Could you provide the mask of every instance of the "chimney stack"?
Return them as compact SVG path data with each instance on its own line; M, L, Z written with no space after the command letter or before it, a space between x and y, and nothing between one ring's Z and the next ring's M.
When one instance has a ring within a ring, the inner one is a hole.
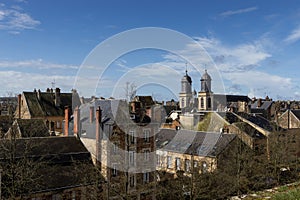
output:
M64 132L64 136L69 136L69 114L70 110L68 106L65 106L65 117Z
M21 102L22 104L21 99L21 94L18 94L18 118L21 119L21 105L22 107Z
M41 99L41 90L39 88L37 92L37 97L40 102Z
M101 162L101 134L100 136L101 132L101 123L102 115L102 111L100 107L101 106L99 106L96 111L96 162L99 166Z
M61 102L60 101L60 90L61 89L57 88L55 90L55 106L59 107Z
M74 136L78 136L77 137L79 136L80 126L80 108L79 110L78 105L75 109L73 114L74 118L74 126L73 128Z
M262 105L262 99L260 97L257 101L257 106L259 109Z

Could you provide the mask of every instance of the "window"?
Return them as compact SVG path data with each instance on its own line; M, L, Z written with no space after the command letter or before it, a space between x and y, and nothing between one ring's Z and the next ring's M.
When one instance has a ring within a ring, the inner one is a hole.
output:
M201 96L200 101L201 108L204 108L204 100Z
M157 166L160 166L161 161L159 160L161 159L160 155L156 155L156 162Z
M212 98L208 97L207 102L208 108L211 108L211 99Z
M130 175L129 180L130 187L134 187L135 185L135 179L134 175Z
M144 150L144 159L145 161L149 161L150 153L150 151L148 150Z
M117 154L118 145L115 141L112 145L113 145L112 148L112 150L113 154Z
M180 158L175 158L176 170L180 170L181 165L180 160Z
M144 173L143 174L143 181L144 183L148 183L150 179L150 172L146 172Z
M133 130L129 132L129 143L134 144L135 144L135 130L134 132Z
M191 165L190 160L186 159L185 162L185 170L186 172L190 172L190 169Z
M72 200L76 200L76 191L72 191L71 196L72 196Z
M112 166L112 176L117 176L117 164L113 163Z
M167 156L167 168L172 168L172 157L171 156Z
M202 163L202 173L206 173L207 171L207 164L204 160Z
M129 151L129 165L132 165L130 166L135 165L135 152L133 151Z
M150 142L150 130L149 129L145 129L144 131L143 129L144 137L144 142Z
M197 168L198 166L198 161L194 161L193 164L194 164L194 168Z
M56 123L56 128L59 128L57 129L61 128L61 123L62 122L58 121Z
M181 102L181 106L182 108L185 107L184 104L184 98L182 98Z
M61 200L62 199L60 194L53 194L52 196L52 200Z

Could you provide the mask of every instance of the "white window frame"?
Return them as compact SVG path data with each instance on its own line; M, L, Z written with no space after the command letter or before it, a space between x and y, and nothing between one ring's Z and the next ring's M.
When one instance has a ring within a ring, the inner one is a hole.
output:
M175 161L176 170L181 170L181 161L179 157L177 157L176 156Z
M135 166L135 161L136 159L135 158L136 154L135 156L135 151L129 151L129 165L131 166Z
M185 159L185 170L188 172L190 172L191 168L191 161L189 159Z
M167 156L167 168L170 168L168 169L172 168L172 157L171 156Z
M136 139L135 134L136 136L135 132L136 134L135 130L130 130L129 133L128 137L129 135L129 143L132 144L136 144Z
M145 129L143 130L144 138L144 142L149 143L150 141L150 137L151 129Z
M142 152L144 152L144 161L149 161L150 159L150 150L148 149L146 149Z
M117 176L117 165L118 164L114 163L112 165L112 176Z

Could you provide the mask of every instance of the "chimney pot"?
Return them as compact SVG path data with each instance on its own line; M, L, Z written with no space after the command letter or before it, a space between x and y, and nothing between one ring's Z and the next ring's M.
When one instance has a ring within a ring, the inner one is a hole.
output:
M65 119L64 130L64 134L65 136L69 136L69 120L70 110L68 106L65 106Z

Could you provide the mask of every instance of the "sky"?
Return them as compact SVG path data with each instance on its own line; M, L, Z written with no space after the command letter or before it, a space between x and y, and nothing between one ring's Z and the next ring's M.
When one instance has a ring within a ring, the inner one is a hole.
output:
M184 1L133 0L129 1L115 0L106 1L98 0L0 0L0 96L15 95L24 91L32 91L36 88L43 91L51 87L60 87L63 92L70 92L74 87L83 96L88 97L92 95L105 97L126 98L126 85L137 89L137 95L151 95L158 100L177 99L181 84L180 81L187 70L193 81L193 90L198 92L200 88L200 78L206 68L212 79L213 93L221 93L247 95L251 98L268 96L276 100L300 100L300 55L300 2L296 0L251 0L247 1L237 0L220 1L216 0ZM157 39L163 45L171 45L173 49L163 48L151 48L142 45L155 43ZM118 49L125 49L133 44L141 47L115 55ZM112 45L112 40L127 35L132 36L130 40L120 39L117 45ZM183 44L179 38L183 35L192 39ZM178 36L162 35L164 31ZM147 27L155 28L153 33Z

